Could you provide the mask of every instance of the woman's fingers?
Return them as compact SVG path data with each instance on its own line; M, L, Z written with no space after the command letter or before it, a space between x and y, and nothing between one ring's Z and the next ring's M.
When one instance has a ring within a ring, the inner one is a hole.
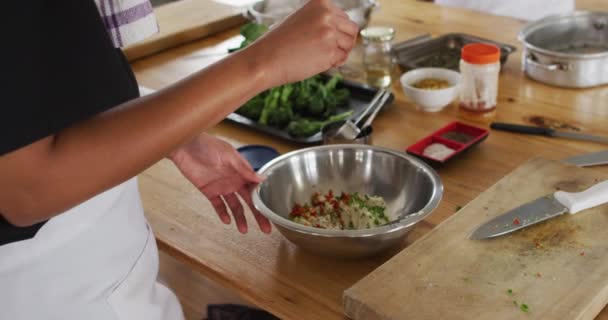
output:
M238 229L243 234L247 232L247 224L246 219L244 215L244 210L237 196L234 193L230 194L223 195L223 197L231 211Z
M265 179L259 175L258 176L249 163L241 156L238 153L233 163L233 167L237 172L239 174L247 181L255 184L260 183Z
M271 226L270 221L259 212L255 207L252 200L251 195L252 190L256 186L252 185L247 185L238 192L248 206L251 210L261 231L265 233L271 233Z
M344 56L347 56L348 54L354 46L355 44L352 40L352 38L343 34L337 34L336 37L336 41L338 45L338 49L341 49Z
M356 40L356 38L359 32L359 28L357 24L351 20L345 14L345 17L337 17L332 20L337 30L345 34L351 36L352 41Z
M231 220L226 207L223 200L218 196L210 197L206 195L205 195L209 200L214 208L220 219L224 224L230 224Z

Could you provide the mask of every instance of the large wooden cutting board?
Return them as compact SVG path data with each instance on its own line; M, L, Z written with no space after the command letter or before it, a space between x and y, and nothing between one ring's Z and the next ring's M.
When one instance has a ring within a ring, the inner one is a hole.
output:
M468 240L468 235L481 223L514 207L556 190L579 191L608 177L589 169L582 169L561 163L538 158L529 162L515 170L435 229L344 292L344 307L348 316L356 319L593 319L608 302L608 204L573 215L565 215L494 240ZM530 310L526 313L520 310L521 303L525 303Z
M242 8L216 2L212 0L181 0L163 5L155 9L156 17L160 28L160 32L152 36L125 49L124 52L129 60L134 60L148 55L211 35L239 25L246 21L242 14Z

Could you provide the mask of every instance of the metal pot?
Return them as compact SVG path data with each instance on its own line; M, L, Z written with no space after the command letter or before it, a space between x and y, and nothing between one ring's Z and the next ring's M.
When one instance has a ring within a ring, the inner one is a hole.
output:
M281 20L305 3L303 0L262 0L248 7L245 16L250 20L262 24L271 25ZM371 13L375 8L379 7L378 0L332 0L332 2L346 12L349 17L362 29L366 27L369 21Z
M530 23L519 33L519 39L524 45L522 64L524 72L533 79L549 84L563 87L580 88L591 87L608 83L608 13L604 12L577 11L572 13L552 16Z

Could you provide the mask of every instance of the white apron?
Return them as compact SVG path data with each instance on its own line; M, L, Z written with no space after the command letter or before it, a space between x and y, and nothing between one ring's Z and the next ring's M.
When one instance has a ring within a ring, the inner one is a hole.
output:
M34 238L0 246L0 320L23 320L49 319L66 320L182 320L183 314L180 305L172 292L156 281L158 270L158 253L154 237L144 217L137 186L137 179L133 178L51 219L40 229Z

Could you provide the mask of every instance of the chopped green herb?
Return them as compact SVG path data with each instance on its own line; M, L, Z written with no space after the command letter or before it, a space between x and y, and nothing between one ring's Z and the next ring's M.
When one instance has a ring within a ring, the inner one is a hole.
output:
M527 304L523 304L523 302L520 306L520 310L527 313L528 311L529 313L529 308Z
M518 303L514 300L513 299L513 304L516 306L518 306Z
M510 296L511 295L513 294L513 290L512 289L508 289L507 292Z
M463 280L463 281L467 283L471 283L471 280L467 277L461 279Z
M459 206L456 206L455 210L456 212L460 210L461 208L462 210L462 206L458 205Z

